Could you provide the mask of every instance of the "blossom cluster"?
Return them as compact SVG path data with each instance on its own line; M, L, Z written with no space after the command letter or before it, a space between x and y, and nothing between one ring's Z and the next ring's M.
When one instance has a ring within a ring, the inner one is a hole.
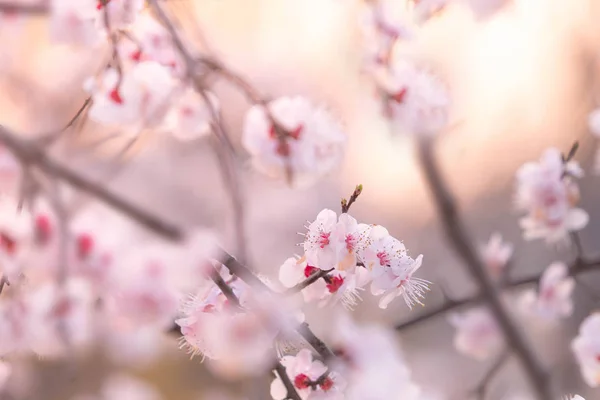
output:
M290 288L319 273L320 279L301 291L305 301L318 301L323 305L340 300L347 306L352 307L360 297L359 294L369 282L372 295L381 296L379 306L384 309L395 297L402 296L407 305L421 304L425 293L428 289L428 281L412 276L422 265L422 254L415 258L410 257L406 248L402 242L395 238L382 226L360 223L346 212L338 216L333 210L325 209L319 213L314 221L308 225L303 244L304 256L297 258L290 258L281 266L279 276L283 285Z

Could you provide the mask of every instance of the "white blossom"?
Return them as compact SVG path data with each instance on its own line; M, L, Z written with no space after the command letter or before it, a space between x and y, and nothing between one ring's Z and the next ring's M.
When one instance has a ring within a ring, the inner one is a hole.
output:
M600 313L593 313L584 320L580 326L578 336L573 339L571 346L574 353L584 379L587 384L592 387L598 387L600 384Z
M449 321L456 329L454 340L454 345L457 350L462 353L478 360L484 360L489 358L499 352L504 343L502 335L493 317L486 308L475 308L460 314L456 313L449 316Z
M501 276L505 269L508 262L512 256L514 248L512 244L504 241L499 233L493 233L486 244L480 248L480 252L488 270L493 277L497 279Z
M521 299L521 305L528 314L532 314L540 317L546 320L553 320L570 316L573 311L573 303L571 297L575 284L575 280L569 276L568 266L561 262L555 262L546 269L541 277L537 293L533 290L526 291Z

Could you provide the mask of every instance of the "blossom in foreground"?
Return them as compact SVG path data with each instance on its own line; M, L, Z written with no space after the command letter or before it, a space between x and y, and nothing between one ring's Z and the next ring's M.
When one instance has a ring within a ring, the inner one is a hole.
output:
M311 352L307 349L301 349L296 356L286 356L281 359L281 364L285 367L286 373L298 393L303 400L325 400L344 399L343 392L345 385L344 380L338 375L334 373L328 373L327 367L320 361L314 360ZM283 400L287 397L287 392L280 377L276 377L271 386L271 396L276 400Z
M203 97L192 88L188 88L177 100L169 115L168 122L170 128L175 138L182 141L188 141L203 137L210 133L212 116L210 110ZM219 105L217 97L211 93L207 92L206 94L211 104L210 106L219 114Z
M600 313L593 313L584 320L580 326L578 336L573 339L571 346L574 353L584 379L587 384L592 387L598 387L600 384Z
M104 383L99 394L97 395L80 395L72 399L74 400L154 400L160 400L161 397L157 391L145 382L130 376L122 374L117 374L109 377Z
M106 69L97 83L91 81L87 82L87 89L91 92L93 101L89 111L89 117L99 123L109 125L123 125L133 129L136 134L142 129L156 127L161 124L171 105L172 98L176 88L176 82L169 69L155 62L149 61L136 64L129 70L121 73L115 69Z
M514 248L512 244L504 241L499 233L494 233L486 244L480 250L483 260L488 270L493 277L497 279L501 276L505 269L509 260L512 256Z
M575 279L569 276L568 266L561 262L555 262L546 269L541 277L537 293L533 290L526 291L521 299L521 305L527 313L533 314L547 320L553 320L570 316L573 311L573 303L571 297L575 284Z
M375 82L382 93L386 114L394 123L407 132L419 135L433 135L438 133L448 124L450 101L448 91L444 84L438 77L406 60L398 59L393 61L389 68L379 68L374 72Z
M459 352L479 360L484 360L496 354L503 347L504 343L502 335L493 317L486 308L475 308L459 314L453 314L449 316L449 321L456 329L454 340L454 345Z
M600 108L596 108L589 113L588 118L588 127L591 133L597 137L600 137Z
M523 165L517 172L516 204L519 209L528 214L520 220L520 224L523 229L525 240L544 238L549 242L556 242L562 240L568 240L568 233L580 230L586 226L589 220L589 215L583 209L575 207L579 200L579 189L574 179L582 176L583 172L578 164L574 161L564 162L560 151L555 148L550 148L544 152L539 162L529 162Z
M252 157L252 163L259 171L275 178L283 178L291 174L296 185L307 185L332 170L341 162L346 145L347 138L340 125L324 108L316 108L304 97L282 97L267 103L268 113L263 105L255 105L247 113L244 120L242 143Z
M334 334L331 341L332 347L338 356L336 367L341 375L347 380L348 386L345 392L347 400L422 400L422 394L420 389L412 380L410 371L402 357L395 338L393 332L379 325L358 325L346 314L341 314L334 325Z

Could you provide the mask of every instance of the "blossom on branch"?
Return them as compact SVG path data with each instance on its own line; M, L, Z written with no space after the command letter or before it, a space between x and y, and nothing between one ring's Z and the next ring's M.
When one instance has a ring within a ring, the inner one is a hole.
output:
M573 311L573 303L571 297L575 284L575 279L569 276L568 266L561 262L556 262L547 267L540 280L537 293L533 290L526 291L520 301L524 311L528 314L532 314L546 320L554 320L567 317L571 315Z
M513 253L514 247L511 243L503 241L502 236L498 233L494 233L486 244L480 248L480 252L488 270L493 278L498 279L502 275Z
M295 185L309 185L338 166L342 159L346 145L347 138L340 125L325 109L314 107L307 99L299 97L281 97L270 102L265 106L258 104L253 106L245 115L242 142L246 150L250 153L254 167L259 171L275 178L282 178L291 173Z
M495 355L502 349L504 342L501 332L494 318L486 308L475 308L460 314L456 313L449 316L449 321L456 329L454 340L454 347L461 353L479 360L485 360Z
M578 336L573 339L571 346L579 366L585 382L592 387L598 387L600 384L600 313L596 312L587 317L582 323L580 327Z
M550 148L544 152L539 162L529 162L523 165L517 172L516 204L519 209L528 214L519 221L526 240L545 238L547 242L568 241L568 233L583 229L589 221L589 215L583 209L575 207L580 198L579 189L574 179L582 176L583 172L576 161L564 161L560 151L554 148Z

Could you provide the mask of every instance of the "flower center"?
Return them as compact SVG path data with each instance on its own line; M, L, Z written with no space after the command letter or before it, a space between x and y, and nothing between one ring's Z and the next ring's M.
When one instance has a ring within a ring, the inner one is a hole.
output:
M305 389L309 387L311 382L310 378L307 375L303 374L298 374L294 379L294 386L299 389Z
M321 232L318 241L318 243L321 249L330 244L330 238L329 240L331 233L329 232Z
M382 251L380 252L378 252L376 256L380 260L380 264L381 266L385 266L389 265L390 261L391 261L389 256L386 252Z
M318 268L317 268L313 266L307 265L304 270L304 274L307 278L311 276L312 275L317 272Z
M326 277L326 281L327 283L326 287L330 293L336 293L344 283L344 279L340 276L334 276L330 277Z

